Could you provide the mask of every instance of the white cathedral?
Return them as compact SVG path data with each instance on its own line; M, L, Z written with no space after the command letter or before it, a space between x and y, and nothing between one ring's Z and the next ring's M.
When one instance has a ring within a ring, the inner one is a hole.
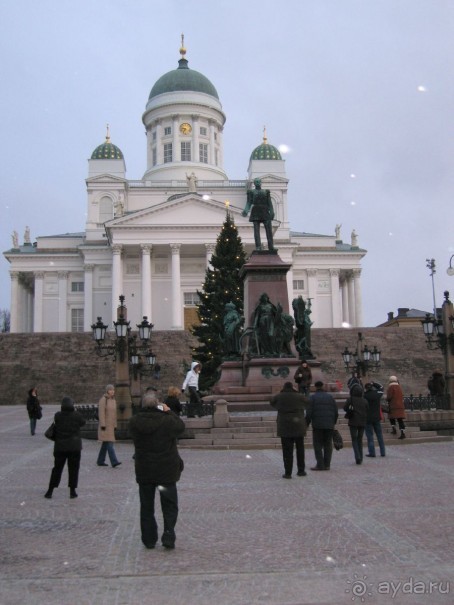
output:
M99 315L109 326L116 318L120 295L124 295L132 327L146 315L157 330L184 330L196 321L195 305L228 207L248 255L255 248L252 222L241 214L246 204L246 193L256 177L261 179L263 189L269 189L274 208L273 239L281 260L291 265L287 278L290 310L293 298L300 296L311 300L313 328L362 326L362 307L360 282L361 260L367 251L358 247L356 233L352 232L351 243L342 243L339 224L331 236L292 232L288 220L288 180L284 161L278 149L268 143L265 133L262 143L250 153L247 180L230 180L224 170L223 137L226 118L216 89L207 77L189 67L182 44L177 68L166 73L156 81L151 90L142 119L146 132L147 169L141 180L127 180L124 154L111 141L108 129L105 142L94 150L88 162L87 195L87 220L84 232L39 236L32 244L27 226L23 244L19 244L17 233L13 233L13 248L3 253L11 266L11 332L56 332L89 331Z

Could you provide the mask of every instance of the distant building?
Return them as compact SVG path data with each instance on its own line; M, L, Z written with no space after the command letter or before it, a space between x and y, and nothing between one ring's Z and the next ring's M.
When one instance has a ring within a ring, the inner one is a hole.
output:
M412 327L416 325L421 327L421 321L425 319L427 312L416 309L404 308L398 308L397 316L394 316L393 312L388 312L388 320L377 327Z
M146 315L158 330L186 328L196 320L197 289L201 287L228 206L248 254L254 249L253 227L249 219L241 214L246 204L246 192L258 176L262 181L262 188L270 190L275 213L273 224L274 243L282 260L292 266L287 276L290 308L292 299L300 295L311 299L314 327L339 327L344 323L354 326L362 326L361 261L367 251L358 247L357 234L353 232L351 244L340 240L340 224L328 235L292 232L288 220L288 179L282 154L266 138L250 153L238 146L238 153L249 159L247 179L229 179L224 170L224 126L226 119L215 87L205 76L189 67L183 46L177 68L161 76L152 87L142 119L146 132L147 168L141 180L127 180L123 152L111 142L109 129L104 143L95 148L88 162L87 195L87 218L84 232L63 234L38 236L33 244L27 239L22 246L15 240L12 248L3 254L11 265L11 332L49 332L87 331L99 315L111 326L121 293L125 295L129 319L139 321ZM323 200L302 200L294 191L291 203L300 205L308 213L315 205L322 206Z

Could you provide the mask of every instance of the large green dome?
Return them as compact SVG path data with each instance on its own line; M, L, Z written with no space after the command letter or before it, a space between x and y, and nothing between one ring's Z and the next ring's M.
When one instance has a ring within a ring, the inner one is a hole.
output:
M149 100L161 94L170 92L181 91L191 91L204 93L214 97L219 100L219 97L215 87L204 75L197 71L191 70L188 66L188 61L183 57L178 62L180 67L165 74L158 79L152 88L149 96Z
M105 142L97 147L93 152L90 159L124 159L123 153L121 151L116 145L112 144L110 140L109 130L108 128Z

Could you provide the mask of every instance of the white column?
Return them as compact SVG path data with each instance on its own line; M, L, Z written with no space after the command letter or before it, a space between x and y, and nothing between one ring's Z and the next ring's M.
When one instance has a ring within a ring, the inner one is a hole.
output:
M215 141L214 137L215 131L215 123L212 119L209 122L209 156L208 160L211 165L215 165Z
M192 145L191 156L192 162L199 162L199 122L198 116L192 114Z
M67 281L69 273L70 272L64 271L62 272L58 272L58 293L59 297L58 310L58 332L67 332Z
M315 328L316 327L316 323L318 319L317 307L316 303L317 283L317 269L307 269L308 283L307 290L308 294L307 298L311 298L312 310L312 320Z
M88 264L84 266L84 331L89 332L91 331L91 326L94 321L93 314L93 278L94 264Z
M152 246L148 244L141 244L142 256L142 281L141 285L142 297L142 315L147 317L150 322L152 318L152 300L151 277L151 257L150 257Z
M354 269L353 272L354 287L355 299L355 309L356 327L363 327L362 306L362 295L360 279L361 273L361 269Z
M179 144L178 116L179 115L172 115L172 136L173 134L172 143L173 141L172 150L172 162L181 162L181 147Z
M24 315L25 319L24 332L33 332L33 299L31 291L27 287L24 291Z
M112 246L112 314L111 321L117 321L117 309L119 305L119 297L123 294L122 263L121 255L123 246L118 244Z
M349 323L352 327L356 327L355 304L355 300L354 283L351 270L350 272L349 270L347 278L348 297L349 317Z
M11 299L10 322L10 332L15 333L19 332L20 313L19 304L19 271L10 271L11 287Z
M211 263L211 258L214 252L216 245L212 243L207 243L205 244L206 250L206 264L207 268L212 268Z
M181 244L170 244L172 255L172 324L172 329L178 330L183 329L181 315L181 280L180 257L180 252Z
M156 121L156 138L157 160L157 165L163 164L164 160L163 148L163 144L161 139L162 135L162 124L160 119Z
M44 272L35 272L34 275L34 332L39 333L43 331L43 292L44 276Z
M343 274L341 284L342 307L342 319L343 323L349 323L349 314L348 297L347 282L345 274Z
M340 271L337 269L331 269L330 272L331 299L332 313L332 327L341 327L342 320L341 319L341 303L339 285L339 275Z

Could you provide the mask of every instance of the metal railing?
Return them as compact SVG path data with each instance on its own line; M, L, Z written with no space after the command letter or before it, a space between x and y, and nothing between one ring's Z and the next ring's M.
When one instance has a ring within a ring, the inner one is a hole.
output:
M193 404L186 402L182 404L182 411L181 415L190 418L209 416L214 416L214 402L204 402L201 404ZM86 422L98 422L98 406L94 404L88 405L76 405L75 410L80 413ZM137 414L143 408L139 405L132 405L132 415Z
M404 397L404 401L405 409L410 411L450 410L450 398L449 394L434 396L429 395L427 396L420 395L417 396L410 395L409 397Z

